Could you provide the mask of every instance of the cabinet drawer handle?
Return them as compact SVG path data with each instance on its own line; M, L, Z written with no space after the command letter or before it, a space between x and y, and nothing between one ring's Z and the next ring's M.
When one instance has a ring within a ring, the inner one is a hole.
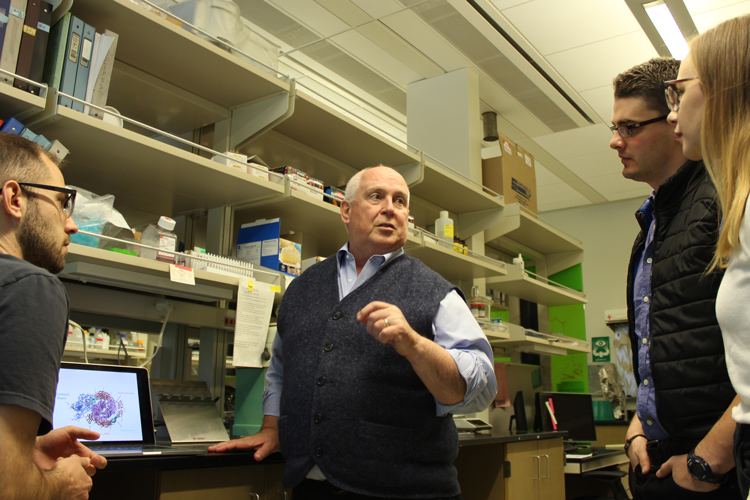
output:
M533 456L533 457L537 462L537 477L534 478L534 480L540 480L541 478L541 460L539 456Z
M249 496L255 500L260 500L260 495L256 493L249 493Z
M550 460L549 455L545 455L547 454L541 456L546 459L546 470L547 468L546 476L543 476L542 479L548 479L550 476Z

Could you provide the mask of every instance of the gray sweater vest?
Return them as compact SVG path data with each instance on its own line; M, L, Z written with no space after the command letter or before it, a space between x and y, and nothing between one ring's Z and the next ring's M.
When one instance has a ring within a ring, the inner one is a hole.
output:
M440 302L454 287L419 261L403 255L382 267L374 277L339 301L336 256L310 268L293 282L285 294L279 311L278 332L282 339L284 373L279 424L280 447L287 461L283 482L290 487L300 483L316 463L332 484L348 491L379 497L432 498L455 496L460 492L453 463L458 451L457 434L451 416L437 417L435 401L407 360L398 354L392 346L379 343L368 334L364 325L356 321L356 313L371 301L382 301L398 306L413 329L428 338L433 339L431 326Z

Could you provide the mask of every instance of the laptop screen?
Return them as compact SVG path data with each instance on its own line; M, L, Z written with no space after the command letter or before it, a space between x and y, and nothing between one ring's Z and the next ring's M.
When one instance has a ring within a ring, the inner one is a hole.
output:
M138 443L153 444L154 440L148 374L145 368L110 365L98 365L63 362L59 374L53 418L54 427L58 428L71 425L92 430L99 433L101 437L96 442Z

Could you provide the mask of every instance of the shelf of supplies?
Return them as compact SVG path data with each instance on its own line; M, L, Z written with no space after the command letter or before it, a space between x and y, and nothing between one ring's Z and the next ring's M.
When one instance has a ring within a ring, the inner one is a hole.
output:
M143 8L128 0L74 0L71 12L100 31L108 29L119 35L115 58L155 78L173 85L225 108L233 108L276 93L289 90L289 85L278 78L235 56L223 49L193 34L172 22ZM134 89L133 98L143 98L136 94Z
M491 329L482 328L483 333L484 332L491 344L495 341L499 341L506 340L510 338L510 332L506 329L505 331L489 330Z
M240 225L260 219L269 219L280 218L281 236L301 244L303 259L319 256L326 257L335 253L348 239L348 234L341 219L340 208L324 201L322 193L317 197L295 190L291 190L283 197L266 200L261 203L237 208L234 218L235 222L234 234L236 235Z
M586 353L590 352L590 343L581 340L559 334L551 333L542 333L526 329L517 325L506 323L508 330L508 335L505 339L493 338L489 339L492 345L497 347L501 347L507 350L518 350L524 352L552 355L565 355L571 352L578 353Z
M411 237L409 243L405 248L406 252L411 256L419 259L429 267L440 274L449 281L505 276L506 271L502 263L478 256L460 254L447 245L438 244L423 235L417 238Z
M400 171L410 186L411 194L434 205L458 214L488 211L495 211L499 214L502 208L502 200L484 192L479 185L474 184L445 168L428 162L420 163L420 156L394 140L376 133L343 114L320 103L302 92L298 92L294 112L291 117L274 127L274 131L253 140L248 148L248 152L259 156L270 165L288 165L300 168L309 175L321 180L325 185L344 186L354 172L375 164L372 159L376 158L378 163L393 167ZM438 209L412 204L412 214L424 225L438 217Z
M498 285L496 288L509 295L517 297L527 301L548 306L556 306L582 304L586 304L587 300L584 294L568 288L551 284L532 278L527 271L523 271L516 266L509 265L505 276L487 278L487 287L495 288L491 285Z
M356 170L360 170L369 166L374 166L373 158L377 158L377 162L393 167L419 161L419 157L413 152L408 151L403 144L373 131L346 115L322 103L304 92L297 90L294 112L290 118L277 125L274 130L317 152L327 156ZM300 166L307 173L334 185L344 184L351 173L345 174L340 178L329 178L330 172L317 171ZM288 163L276 161L270 156L273 165L283 165Z
M25 114L38 112L45 108L45 99L36 95L21 90L9 85L0 83L0 119L4 120L11 117L16 117L21 114Z
M33 125L31 129L51 139L57 139L70 150L63 172L67 183L87 189L99 195L116 194L115 207L122 212L132 227L158 219L159 215L178 215L186 212L242 203L250 200L284 194L283 186L267 181L173 146L113 125L65 107L58 107L58 113Z
M503 221L487 230L485 234L485 245L510 255L521 253L526 257L546 256L556 254L574 254L578 256L578 262L582 261L583 249L583 243L555 228L536 215L526 211L517 203L505 205Z
M70 244L66 264L59 277L106 285L129 290L136 290L208 302L234 299L240 282L238 277L194 269L195 285L176 283L170 280L170 265L167 263L76 244ZM257 278L264 281L268 280L265 276Z
M86 352L89 358L113 360L120 359L124 360L126 356L124 351L121 348L118 355L118 350L116 345L113 345L111 349L106 349L87 347ZM68 342L65 347L64 354L83 357L83 346L79 343ZM127 351L128 357L135 359L143 359L147 358L145 350L141 351L138 350L134 347L129 347Z

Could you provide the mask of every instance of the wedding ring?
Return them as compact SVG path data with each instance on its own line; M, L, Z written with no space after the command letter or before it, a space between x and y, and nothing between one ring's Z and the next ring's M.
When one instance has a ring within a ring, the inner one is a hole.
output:
M384 318L386 319L384 320L386 328L390 327L389 326L388 318Z

